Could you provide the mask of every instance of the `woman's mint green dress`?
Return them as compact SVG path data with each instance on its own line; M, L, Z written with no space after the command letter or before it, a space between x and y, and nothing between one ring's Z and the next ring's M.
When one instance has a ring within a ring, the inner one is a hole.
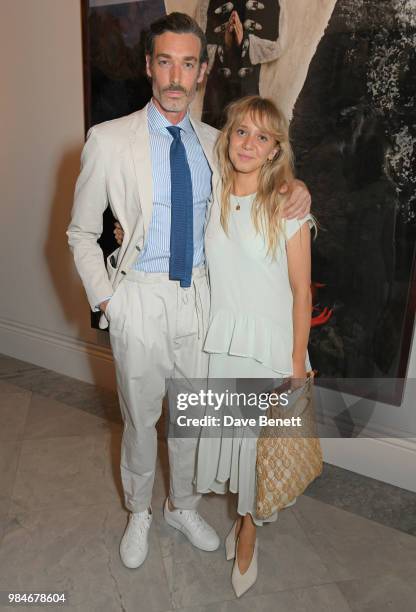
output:
M314 226L313 216L309 215L299 220L286 220L274 261L267 254L267 246L261 233L256 233L251 216L251 207L255 194L243 197L231 196L231 207L228 237L220 224L220 210L217 202L213 203L205 237L205 250L209 272L211 291L211 305L210 320L204 348L210 355L209 372L210 386L221 386L219 379L258 378L273 380L285 378L292 374L292 356L293 334L292 313L293 299L289 281L286 251L286 241L293 237L305 222ZM255 517L256 488L255 483L256 449L257 439L251 430L249 434L242 428L237 427L222 437L200 437L196 475L197 491L225 493L228 485L230 491L238 494L238 513L242 515L251 513L257 525L263 523ZM306 356L306 370L312 369ZM276 514L268 520L276 520Z

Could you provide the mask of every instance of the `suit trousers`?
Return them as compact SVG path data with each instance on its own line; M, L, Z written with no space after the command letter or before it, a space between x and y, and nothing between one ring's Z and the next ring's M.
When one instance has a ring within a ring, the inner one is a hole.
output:
M115 363L120 407L124 423L121 453L121 474L126 506L131 512L141 512L150 506L155 473L157 453L157 439L156 424L161 414L163 400L169 379L187 379L192 388L192 379L202 379L207 377L208 365L208 355L202 351L209 314L209 289L205 268L194 268L191 287L181 289L179 281L170 281L167 273L152 273L130 270L118 286L106 309L106 315L110 323L110 339ZM168 449L170 468L170 499L177 508L192 509L196 507L201 496L194 489L195 464L197 441L196 437L180 438L169 436Z

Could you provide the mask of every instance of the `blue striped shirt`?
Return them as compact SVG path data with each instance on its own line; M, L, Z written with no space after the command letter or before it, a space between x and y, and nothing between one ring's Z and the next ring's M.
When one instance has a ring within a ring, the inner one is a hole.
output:
M148 121L150 141L153 187L153 206L152 215L144 247L133 268L137 270L148 272L169 272L171 214L171 186L170 163L170 147L173 139L166 127L172 125L158 110L152 100L148 107ZM194 237L194 248L193 267L199 267L205 263L204 248L204 231L207 203L211 193L211 179L212 173L200 143L187 114L177 126L181 128L181 138L184 145L190 170L192 183L194 217L193 221Z

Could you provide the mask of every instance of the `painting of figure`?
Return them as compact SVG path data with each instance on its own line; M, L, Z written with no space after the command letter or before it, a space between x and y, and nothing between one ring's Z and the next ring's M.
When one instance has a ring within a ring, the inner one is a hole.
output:
M223 112L227 103L246 95L259 93L260 58L261 54L264 61L277 58L279 42L279 20L280 8L278 0L237 0L226 2L219 0L211 0L200 5L201 15L205 15L205 19L199 18L202 22L207 21L204 28L206 33L210 60L209 73L206 86L202 116L204 121L219 128L223 122Z
M215 127L222 127L225 107L228 103L243 96L259 94L272 99L290 120L294 104L302 88L310 62L322 37L337 0L309 0L307 4L302 0L236 0L225 2L218 0L198 0L197 4L189 0L185 4L190 13L194 12L197 20L207 37L209 60L205 87L201 89L200 96L193 105L194 114Z

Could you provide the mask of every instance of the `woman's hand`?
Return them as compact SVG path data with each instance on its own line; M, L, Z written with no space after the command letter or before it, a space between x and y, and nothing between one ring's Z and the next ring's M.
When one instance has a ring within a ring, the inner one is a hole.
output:
M279 191L282 194L288 194L288 198L284 205L283 216L288 219L301 218L305 217L311 211L311 195L305 183L295 178L290 184L286 183L283 184Z
M122 243L124 238L124 231L119 223L120 222L115 222L114 226L115 228L113 231L114 236L116 241L120 247Z

